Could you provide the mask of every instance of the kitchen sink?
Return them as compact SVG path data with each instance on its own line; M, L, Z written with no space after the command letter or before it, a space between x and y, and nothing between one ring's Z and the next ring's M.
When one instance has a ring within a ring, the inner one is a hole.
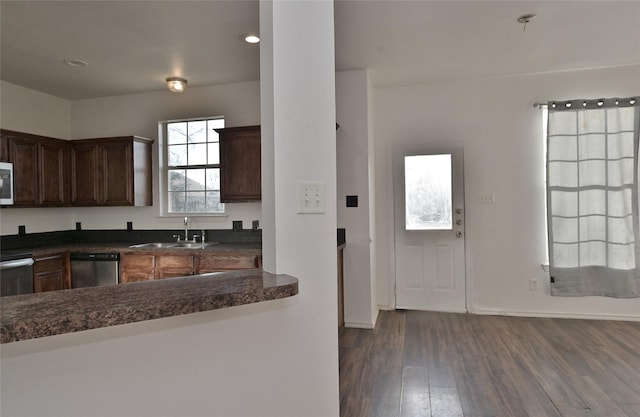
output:
M171 243L163 242L156 242L154 243L147 243L131 245L130 248L169 248L174 247L178 244L175 242L169 242Z
M188 242L179 242L174 245L175 248L179 248L198 249L203 248L216 244L217 242L206 243Z
M172 248L177 249L181 248L188 249L199 249L214 245L219 242L200 243L196 242L155 242L153 243L147 243L131 245L130 248Z

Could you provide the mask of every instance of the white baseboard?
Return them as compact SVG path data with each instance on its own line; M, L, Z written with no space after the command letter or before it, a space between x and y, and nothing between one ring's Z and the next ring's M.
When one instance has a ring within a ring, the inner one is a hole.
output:
M481 309L474 309L469 313L480 315L498 315L522 317L560 318L575 319L603 320L628 321L640 322L640 316L627 315L607 314L572 313L560 312L538 312L516 311Z
M344 326L344 327L348 328L369 329L374 329L376 324L380 309L378 307L373 313L372 322L361 322L345 321Z
M400 306L395 308L387 306L383 306L379 305L378 307L379 311L394 311L398 310L411 311L430 311L434 312L455 313L467 313L469 310L455 308L449 309L445 308L441 309L423 310L417 309L407 308Z
M350 322L346 322L346 320L344 326L347 328L371 329L375 329L375 323L370 323Z
M375 328L379 314L380 309L376 309L374 315L374 317L372 317L373 324L373 328Z

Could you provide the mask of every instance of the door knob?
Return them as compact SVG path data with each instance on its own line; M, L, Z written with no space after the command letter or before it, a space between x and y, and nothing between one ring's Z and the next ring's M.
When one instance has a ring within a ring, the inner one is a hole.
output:
M462 236L462 232L458 231L456 233L456 237L459 238L463 237Z

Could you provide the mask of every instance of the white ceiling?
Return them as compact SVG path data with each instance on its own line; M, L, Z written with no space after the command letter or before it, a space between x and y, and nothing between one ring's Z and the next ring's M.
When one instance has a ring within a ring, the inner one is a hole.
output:
M640 1L366 1L337 1L335 5L336 70L368 68L375 86L393 86L461 79L478 78L640 64ZM68 99L77 99L162 90L167 76L185 76L191 86L232 83L259 79L259 46L244 44L239 37L244 33L259 31L258 1L61 1L1 0L0 5L1 25L0 78L5 81ZM524 31L516 19L527 12L539 15ZM85 68L71 68L62 63L65 58L84 60L90 64Z

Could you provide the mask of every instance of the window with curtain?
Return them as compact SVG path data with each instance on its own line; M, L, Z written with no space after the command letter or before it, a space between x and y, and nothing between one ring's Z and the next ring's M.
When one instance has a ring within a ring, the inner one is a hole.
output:
M580 100L548 103L547 150L547 204L549 247L549 268L552 279L551 294L561 296L604 296L624 298L640 297L640 249L638 211L638 156L640 108L637 98L621 99Z

